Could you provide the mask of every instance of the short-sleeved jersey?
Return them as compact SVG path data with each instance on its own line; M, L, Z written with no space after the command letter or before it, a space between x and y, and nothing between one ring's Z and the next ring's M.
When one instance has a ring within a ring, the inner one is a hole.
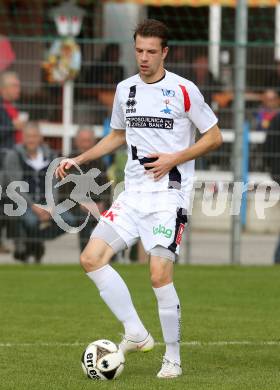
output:
M144 168L145 162L150 162L149 155L156 152L167 153L173 153L190 147L195 141L195 134L196 128L203 134L217 123L217 119L213 112L205 102L198 88L190 81L166 70L164 78L155 83L148 84L142 81L138 74L127 79L118 84L114 100L111 122L111 129L125 129L128 148L128 158L125 170L125 190L146 192L163 191L174 189L184 192L188 190L194 174L194 161L189 161L175 167L159 181L154 181Z

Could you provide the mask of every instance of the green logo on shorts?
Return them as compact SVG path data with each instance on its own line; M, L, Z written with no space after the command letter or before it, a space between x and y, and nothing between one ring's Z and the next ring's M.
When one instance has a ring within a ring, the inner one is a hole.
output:
M172 234L172 229L167 229L162 225L161 224L157 227L153 227L153 234L155 235L162 234L167 238L171 238Z

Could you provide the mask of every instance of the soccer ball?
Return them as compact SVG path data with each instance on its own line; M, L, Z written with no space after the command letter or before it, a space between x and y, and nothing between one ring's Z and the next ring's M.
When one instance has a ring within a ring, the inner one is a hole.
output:
M104 340L95 341L89 344L85 350L82 356L81 361L83 371L87 377L91 379L102 380L111 380L116 378L120 375L124 368L124 364L125 360L123 353L119 347L114 343L108 340Z

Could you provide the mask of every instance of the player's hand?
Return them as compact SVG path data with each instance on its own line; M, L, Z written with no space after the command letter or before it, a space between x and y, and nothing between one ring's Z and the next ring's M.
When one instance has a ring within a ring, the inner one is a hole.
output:
M144 168L148 168L150 169L144 173L148 174L152 174L155 181L158 181L168 173L169 173L171 169L175 166L176 166L176 157L174 154L162 153L156 153L148 156L146 157L151 158L157 158L157 160L153 162L144 164Z
M72 166L76 166L74 165L78 163L77 162L74 157L73 159L66 158L61 161L55 172L55 176L58 180L59 178L61 179L65 178L68 173L67 170L69 170Z

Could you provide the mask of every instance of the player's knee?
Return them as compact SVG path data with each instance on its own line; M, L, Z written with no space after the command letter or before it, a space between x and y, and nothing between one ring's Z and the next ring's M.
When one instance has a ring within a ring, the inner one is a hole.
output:
M159 258L153 258L152 256L150 263L150 276L152 285L154 288L158 288L166 285L172 282L173 276L173 264L171 261L163 260Z
M106 263L104 264L103 256L99 253L91 253L88 251L85 250L81 253L80 258L80 263L83 269L87 272L95 271L105 265Z
M153 287L156 288L162 287L172 282L172 277L169 273L164 270L160 270L158 269L151 272L151 282Z

